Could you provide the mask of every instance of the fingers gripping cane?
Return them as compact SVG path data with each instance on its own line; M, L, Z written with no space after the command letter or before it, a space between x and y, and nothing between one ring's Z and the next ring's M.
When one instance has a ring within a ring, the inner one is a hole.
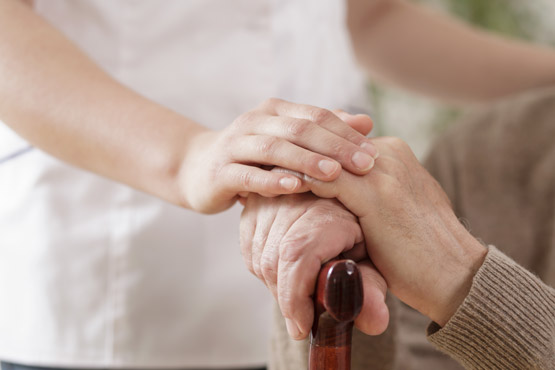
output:
M335 260L327 263L321 269L317 280L314 298L315 308L314 321L310 337L309 370L351 370L351 343L353 322L362 309L363 297L362 279L358 268L352 260Z

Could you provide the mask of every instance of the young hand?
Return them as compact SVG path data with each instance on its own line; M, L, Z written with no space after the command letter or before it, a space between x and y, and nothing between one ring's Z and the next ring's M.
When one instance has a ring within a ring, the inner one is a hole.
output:
M270 172L263 166L277 166L296 171L323 181L330 181L337 178L342 168L359 175L367 173L373 165L378 150L365 135L372 129L372 120L363 114L354 116L341 112L334 112L311 106L291 103L277 99L269 99L257 108L240 116L227 128L219 132L205 131L197 135L187 150L179 175L179 181L185 195L184 203L194 210L205 213L219 212L231 206L239 196L250 192L260 194L266 197L299 192L302 183L295 177L289 174Z

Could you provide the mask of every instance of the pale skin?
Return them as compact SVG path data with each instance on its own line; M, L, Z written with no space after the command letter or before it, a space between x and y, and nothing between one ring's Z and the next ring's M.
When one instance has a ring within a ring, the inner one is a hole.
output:
M355 53L359 61L372 78L393 83L413 91L459 104L482 103L530 89L555 84L555 54L554 49L506 38L474 28L438 12L406 0L348 0L347 20Z
M326 109L270 99L240 116L222 131L212 131L191 120L145 98L121 85L105 73L61 34L38 16L27 6L15 0L0 0L0 119L35 146L72 164L147 192L173 203L203 213L219 212L231 207L241 194L253 192L268 196L295 193L301 184L293 175L274 173L261 169L262 164L290 168L328 182L338 177L342 167L357 174L368 173L378 152L366 136L373 126L370 117L339 113L351 126Z
M247 267L267 285L274 295L286 320L288 333L297 340L307 336L313 320L313 308L311 296L321 264L340 255L358 260L363 274L365 299L362 312L354 324L367 334L380 334L387 326L389 315L384 301L387 288L401 300L441 325L445 325L463 301L469 291L473 277L485 258L488 250L472 236L459 221L452 210L449 200L439 185L419 163L406 143L397 138L376 138L375 142L381 154L372 171L365 176L354 176L344 171L336 181L328 183L304 177L304 183L313 193L270 199L249 195L241 220L241 248Z
M305 337L312 323L313 317L312 295L316 279L316 273L320 270L321 264L341 254L357 261L364 280L364 302L362 311L356 321L357 327L369 334L379 334L386 329L389 319L389 313L384 301L387 288L386 282L369 261L364 242L364 235L356 217L350 212L336 199L323 199L309 193L272 198L249 195L242 214L240 226L240 243L244 260L249 270L263 281L275 297L285 318L288 331L293 338L299 339Z
M365 277L365 306L355 324L366 333L377 334L387 327L388 314L384 301L386 286L403 301L442 325L449 320L468 292L473 275L484 259L487 250L462 227L454 215L443 191L418 163L406 145L396 139L378 139L377 143L381 156L370 174L358 178L345 174L328 186L305 177L314 193L325 198L337 198L342 205L333 200L315 200L313 195L297 196L294 205L287 196L272 200L250 195L241 221L242 249L247 267L267 285L278 301L291 336L296 339L305 338L312 323L311 295L317 273L322 263L341 254L365 261L361 266ZM424 7L400 0L348 0L348 24L355 52L359 61L374 78L394 83L421 93L459 103L482 103L533 88L555 83L555 52L551 49L507 39L477 30ZM360 231L366 241L367 251L377 270L361 252ZM357 229L352 218L346 215L348 209L359 218L361 230ZM330 221L322 223L318 218ZM276 226L267 220L275 220Z
M303 173L323 181L335 180L343 168L356 175L368 173L377 154L376 148L364 136L372 127L371 119L364 116L335 115L324 109L270 99L237 118L224 130L212 131L193 121L139 95L113 80L62 35L33 12L27 1L0 0L0 119L33 145L69 163L157 196L172 203L204 213L219 212L232 206L241 196L252 192L267 196L299 192L300 183L291 175L263 170L264 165L279 166ZM485 101L555 81L555 53L547 49L489 35L472 29L444 16L400 0L349 0L347 20L355 51L363 67L376 78L387 80L418 91L462 102ZM438 65L434 50L442 50L442 64Z
M333 186L352 181L339 196L340 201L360 219L364 237L368 243L372 236L365 227L377 221L360 210L347 195L352 192L373 177L366 175L359 181L340 167L356 175L368 174L378 151L364 135L373 127L370 119L271 99L240 116L222 131L212 131L189 119L142 97L113 80L62 35L36 15L28 5L16 0L0 0L0 119L35 146L67 162L154 195L180 206L204 213L218 212L230 207L241 196L250 193L272 196L303 191L301 183L291 174L263 170L262 165L278 166L306 174L322 181L334 181ZM482 102L555 82L555 54L552 50L498 37L473 29L440 14L402 0L348 0L347 21L355 52L362 66L375 78L393 82L416 91L458 102ZM396 263L373 244L368 244L369 254L393 291L440 323L445 322L446 314L434 312L427 303L419 300L418 290L407 290L402 277L395 278L396 264L403 265L402 255ZM444 210L446 233L444 237L456 244L468 237ZM301 336L307 332L308 314L298 318L295 310L286 315L299 324ZM330 257L348 248L348 242L360 240L345 234L340 250L330 249ZM334 203L338 213L349 219L345 209ZM382 323L366 330L376 332L384 328ZM367 209L378 209L379 199ZM381 163L387 162L387 154L382 154ZM468 239L468 245L477 246L474 240ZM386 290L380 289L372 291L377 295ZM321 261L328 257L318 256Z

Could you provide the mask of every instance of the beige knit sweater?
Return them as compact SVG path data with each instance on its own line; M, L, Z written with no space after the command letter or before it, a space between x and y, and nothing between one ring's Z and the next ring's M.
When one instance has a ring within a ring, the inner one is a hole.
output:
M353 338L353 369L401 369L444 370L466 368L475 369L555 369L555 290L550 287L555 286L555 87L529 92L475 113L439 138L427 162L427 168L440 182L451 199L456 212L469 227L473 235L490 245L487 257L474 279L470 293L451 320L442 328L392 297L387 297L391 313L391 325L384 334L373 338L356 331ZM276 308L270 370L286 370L307 369L307 343L289 340L283 321Z

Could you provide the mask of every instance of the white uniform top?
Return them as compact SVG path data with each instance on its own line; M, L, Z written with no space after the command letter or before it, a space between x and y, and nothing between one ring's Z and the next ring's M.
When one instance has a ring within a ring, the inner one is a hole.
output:
M36 365L107 367L235 367L265 364L271 298L262 283L248 273L243 264L238 246L239 206L215 216L204 216L179 208L116 183L68 165L32 147L0 123L0 359ZM344 23L344 5L341 0L234 0L111 1L37 0L35 9L71 39L117 80L155 101L216 130L230 124L234 118L272 96L332 108L347 108L360 96L362 81L354 66Z

